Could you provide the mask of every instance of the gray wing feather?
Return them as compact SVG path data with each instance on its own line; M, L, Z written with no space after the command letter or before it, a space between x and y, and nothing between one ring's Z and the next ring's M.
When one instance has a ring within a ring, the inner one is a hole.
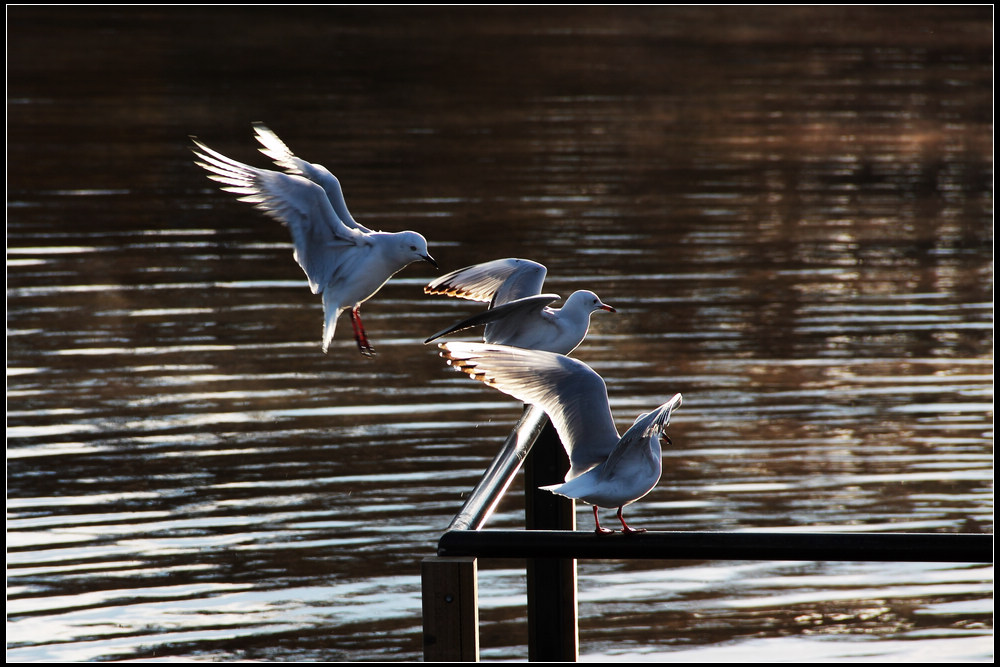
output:
M337 270L340 262L338 254L329 252L331 248L355 246L366 242L363 232L346 226L334 210L324 190L317 184L301 176L256 168L224 156L192 137L197 150L191 149L200 160L195 163L209 172L209 178L223 184L222 190L239 195L239 200L253 204L267 215L280 221L288 227L292 236L295 258L306 274L313 293L320 293Z
M451 342L440 345L442 355L455 368L523 402L540 406L550 418L570 458L571 468L565 479L572 479L606 459L620 438L611 413L605 384L602 378L586 364L563 355L540 351L485 344Z
M253 125L256 132L256 138L262 145L261 152L290 174L303 176L322 187L336 213L346 226L368 233L373 231L354 220L347 207L340 182L328 169L321 165L307 162L297 157L277 135L262 123L256 121Z
M525 297L539 295L546 275L546 267L530 260L515 258L506 258L462 268L444 275L425 286L424 291L429 294L440 294L478 301L490 302L494 306Z
M609 470L613 470L620 464L621 460L636 452L631 451L637 442L645 442L654 434L658 436L662 435L664 429L669 423L670 416L682 403L682 395L677 393L670 400L648 413L640 415L622 437L620 441L608 456L606 466Z
M553 294L545 294L536 296L521 298L490 309L465 319L435 334L423 342L429 343L445 335L480 325L493 324L497 328L498 338L505 338L504 321L511 317L509 328L516 328L524 318L538 316L543 309L554 301L558 300L560 296Z

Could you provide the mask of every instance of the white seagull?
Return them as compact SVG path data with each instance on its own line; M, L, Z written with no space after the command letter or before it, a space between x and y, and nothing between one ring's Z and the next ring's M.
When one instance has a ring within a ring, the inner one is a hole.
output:
M648 494L659 481L662 470L660 436L671 442L663 432L673 411L681 405L683 397L679 393L653 411L640 415L622 437L618 434L610 409L606 385L602 378L586 364L564 355L489 344L451 342L439 344L441 356L454 368L523 402L540 406L551 420L570 459L571 467L565 478L566 483L540 487L557 494L578 499L592 505L597 533L614 532L601 527L598 516L598 507L616 508L625 533L644 532L628 525L623 516L623 508Z
M196 164L207 170L211 179L224 184L223 190L240 195L239 200L253 204L267 215L285 224L290 230L294 246L294 257L306 274L312 293L322 295L325 316L322 343L323 352L327 351L333 338L338 317L345 311L349 311L358 348L365 356L374 356L374 349L368 339L359 314L361 304L376 294L393 275L414 261L422 260L438 266L429 254L425 238L412 230L395 233L374 231L356 222L348 210L338 180L322 165L308 163L295 156L275 134L262 124L255 122L256 137L262 145L261 152L274 160L286 173L246 165L216 152L194 137Z
M579 290L572 293L561 308L555 309L548 306L560 298L558 294L539 294L546 275L546 267L533 261L515 258L506 258L459 269L431 282L423 290L428 294L441 294L479 301L488 301L491 306L488 310L464 320L429 337L424 343L429 343L445 335L479 325L485 325L484 342L565 354L572 352L586 336L592 313L599 310L617 312L612 306L605 304L593 291Z

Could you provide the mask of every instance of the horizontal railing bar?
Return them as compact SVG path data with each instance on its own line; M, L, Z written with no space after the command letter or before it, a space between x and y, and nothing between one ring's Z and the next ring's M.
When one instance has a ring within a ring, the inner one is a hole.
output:
M519 470L537 438L548 422L548 418L541 408L534 406L526 406L520 419L462 507L452 520L447 530L479 530L490 517Z
M450 530L442 535L438 544L438 556L467 556L501 558L647 559L694 560L776 560L950 562L993 563L993 535L982 533L848 533L722 532L702 531L686 532L652 531L643 533L603 535L585 531Z

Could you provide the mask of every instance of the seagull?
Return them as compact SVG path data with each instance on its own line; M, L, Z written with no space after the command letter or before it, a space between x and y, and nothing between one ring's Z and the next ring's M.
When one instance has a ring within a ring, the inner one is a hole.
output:
M445 335L479 325L485 325L484 342L569 355L582 341L588 332L591 314L597 311L617 312L613 307L605 303L591 290L574 291L560 309L549 306L561 297L556 294L539 294L547 271L544 265L526 259L506 258L475 265L454 271L428 284L423 290L428 294L441 294L479 301L489 301L489 309L443 330L424 340L429 343Z
M523 402L540 406L551 420L569 457L571 466L565 477L564 483L540 487L556 494L578 499L592 505L597 534L615 532L601 526L597 508L618 508L617 515L625 533L643 533L645 529L629 527L623 516L624 507L647 495L659 481L662 471L660 435L670 444L670 439L663 432L673 411L681 405L683 396L679 393L652 411L639 416L623 436L618 433L611 414L605 381L592 369L578 360L555 353L479 343L448 342L439 344L440 354L454 368Z
M425 237L413 231L391 233L372 230L356 222L348 211L339 182L323 165L308 163L295 156L274 133L261 123L254 123L256 137L262 145L261 151L286 172L263 169L244 164L220 154L192 136L197 165L209 172L209 178L223 184L222 190L240 195L239 200L253 204L267 215L289 227L294 245L294 257L307 276L312 294L322 293L324 316L322 348L326 353L333 339L337 320L344 311L349 311L357 345L363 355L370 357L375 354L360 317L360 305L376 294L392 276L413 262L421 260L439 267L428 251Z

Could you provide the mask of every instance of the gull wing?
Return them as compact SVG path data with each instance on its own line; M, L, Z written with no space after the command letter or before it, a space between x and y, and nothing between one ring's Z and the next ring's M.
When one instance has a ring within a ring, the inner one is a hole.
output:
M617 468L623 460L631 455L636 455L640 453L637 449L647 448L649 439L654 435L658 437L663 434L664 429L669 423L670 416L682 403L682 395L678 392L670 400L648 413L640 415L622 437L620 441L609 455L605 467L610 470Z
M456 369L523 402L538 405L546 412L558 433L572 465L565 479L572 479L605 460L620 439L609 406L606 384L600 376L584 363L562 355L541 351L476 343L449 342L440 344L441 355Z
M253 122L257 140L262 144L261 152L290 174L302 176L321 186L326 193L335 212L344 224L365 233L373 231L355 221L348 210L339 180L326 168L320 164L310 163L297 157L278 136L261 122Z
M473 327L493 323L497 328L497 337L503 339L507 328L516 329L525 319L536 318L540 321L540 314L545 307L560 298L557 294L545 294L518 299L489 309L483 312L465 319L435 334L423 342L429 343L447 334Z
M530 260L515 258L506 258L462 268L440 277L424 287L425 293L447 295L477 301L490 302L491 306L500 305L518 299L539 294L546 275L546 266Z
M368 243L365 234L357 229L347 226L335 212L325 192L320 186L304 177L256 168L224 156L192 137L196 149L192 149L199 160L195 163L209 172L209 178L223 184L222 190L239 195L239 200L253 204L267 215L285 224L291 232L294 248L294 257L306 274L313 293L320 293L337 271L342 260L342 250Z

